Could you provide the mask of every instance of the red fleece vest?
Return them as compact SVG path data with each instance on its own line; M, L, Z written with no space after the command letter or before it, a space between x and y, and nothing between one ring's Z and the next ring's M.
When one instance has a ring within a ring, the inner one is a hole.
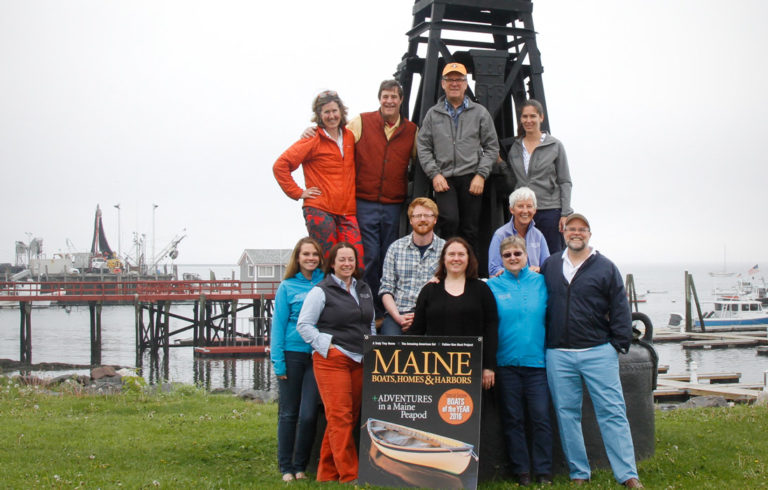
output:
M384 121L379 112L361 113L362 129L361 139L355 145L356 179L356 198L364 200L389 204L402 203L407 195L407 171L417 126L404 118L391 138L387 140L384 131Z

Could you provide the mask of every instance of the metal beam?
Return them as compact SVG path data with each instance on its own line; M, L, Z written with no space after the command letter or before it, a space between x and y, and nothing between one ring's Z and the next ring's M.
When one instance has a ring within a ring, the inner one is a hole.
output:
M531 12L533 7L531 1L523 0L429 0L419 0L415 3L412 11L413 15L417 15L435 4L442 4L449 3L453 6L470 8L480 10L494 10L516 12Z
M504 35L527 38L535 36L535 32L530 31L529 29L496 25L488 25L464 23L445 21L433 21L419 25L407 33L409 39L431 29L438 29L451 31L470 32L485 34Z

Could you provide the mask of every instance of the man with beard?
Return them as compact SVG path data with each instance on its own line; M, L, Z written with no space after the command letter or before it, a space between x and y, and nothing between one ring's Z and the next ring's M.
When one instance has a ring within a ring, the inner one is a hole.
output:
M408 215L413 232L393 242L387 251L385 258L379 294L386 312L381 327L380 335L401 335L409 329L413 321L413 311L421 288L434 276L445 241L433 232L438 216L438 207L430 198L415 198L408 207Z
M569 466L570 477L574 484L586 484L590 477L590 467L581 427L582 393L582 380L587 387L608 457L616 480L628 488L642 488L637 472L632 438L626 412L619 372L618 353L627 353L632 339L631 313L619 270L611 261L588 245L591 237L589 222L583 215L575 213L567 217L563 231L567 250L549 257L542 267L549 296L547 301L546 364L548 383L558 420L562 447Z
M537 203L535 194L529 187L520 187L509 196L509 209L512 216L509 222L496 230L491 240L488 253L488 265L489 277L494 277L504 273L504 268L500 251L500 243L509 236L519 236L524 239L527 252L529 269L534 272L539 272L541 266L550 255L546 240L542 232L535 227L533 217L536 213Z

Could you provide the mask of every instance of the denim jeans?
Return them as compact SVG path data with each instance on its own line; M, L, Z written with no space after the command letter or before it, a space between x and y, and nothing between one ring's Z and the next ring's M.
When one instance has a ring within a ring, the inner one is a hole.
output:
M496 371L501 400L501 413L507 449L513 473L531 473L539 475L552 473L552 439L553 435L550 422L549 397L546 372L544 368L508 366L498 366ZM526 427L525 412L526 406L531 428L532 441L530 456L526 437Z
M278 379L279 395L278 442L278 462L281 473L294 473L306 470L314 440L320 398L314 376L311 354L298 352L285 351L285 358L287 379Z
M363 278L370 287L375 299L376 317L380 318L384 315L384 310L378 295L384 260L387 249L398 237L400 217L402 204L386 204L357 199L356 203L357 209L357 219L361 234L364 251L364 265L365 269Z
M537 210L534 216L535 227L541 231L545 238L549 249L550 255L554 255L558 252L564 250L565 245L563 236L559 229L559 221L561 217L561 209L556 209Z
M610 342L602 345L579 351L548 349L546 353L547 376L558 421L562 446L569 468L571 478L588 479L590 475L590 466L585 446L581 423L582 409L582 379L588 390L608 458L616 480L621 483L631 478L637 478L634 450L619 374L618 354Z
M379 335L386 335L391 336L400 335L404 335L402 328L389 314L390 313L385 313L381 326L381 329ZM405 312L399 312L402 314Z

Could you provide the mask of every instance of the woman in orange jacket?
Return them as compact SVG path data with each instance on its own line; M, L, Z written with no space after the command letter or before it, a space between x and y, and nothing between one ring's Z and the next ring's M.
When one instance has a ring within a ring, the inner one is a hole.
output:
M349 242L355 247L362 267L363 247L356 215L355 185L354 135L346 127L347 109L335 91L323 91L315 98L312 105L314 115L311 121L317 123L318 129L313 137L300 139L284 152L273 165L273 173L283 191L294 200L304 199L303 212L309 236L321 243L326 259L332 246L339 242ZM303 170L306 189L302 189L290 174L300 166Z

